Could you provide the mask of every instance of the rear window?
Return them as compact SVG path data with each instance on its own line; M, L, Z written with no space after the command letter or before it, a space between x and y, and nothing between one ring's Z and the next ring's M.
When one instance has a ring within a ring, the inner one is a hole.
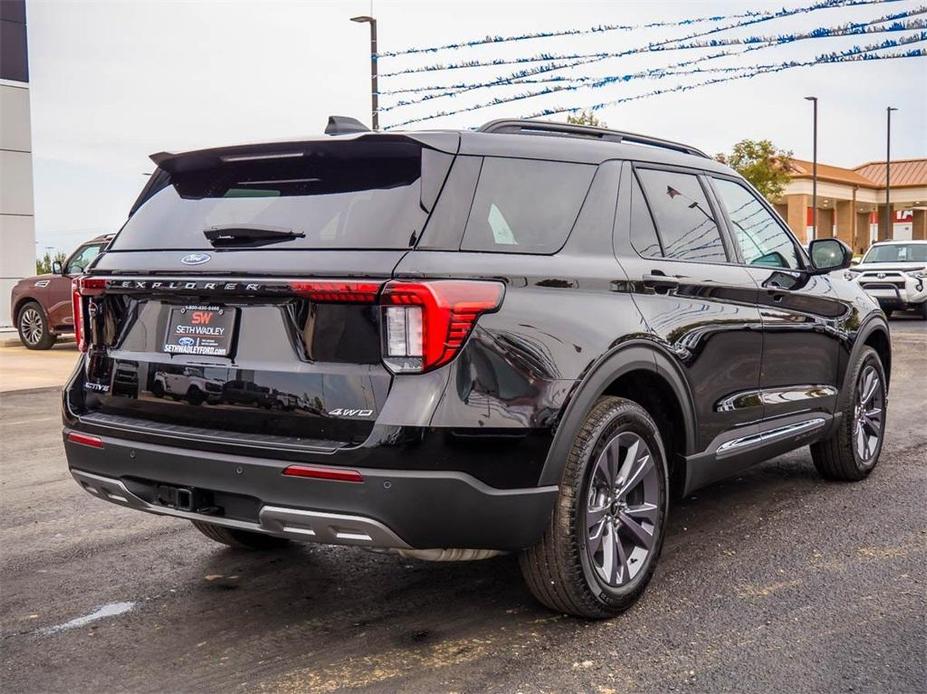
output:
M357 140L313 143L295 151L269 154L214 156L168 166L163 185L138 207L111 245L111 250L169 249L208 249L212 247L203 230L220 227L257 227L294 232L293 237L267 247L275 249L400 249L412 246L423 227L428 214L422 202L422 146L414 142Z
M489 157L484 160L462 243L461 250L519 253L551 254L560 249L566 241L580 210L596 169L594 165Z

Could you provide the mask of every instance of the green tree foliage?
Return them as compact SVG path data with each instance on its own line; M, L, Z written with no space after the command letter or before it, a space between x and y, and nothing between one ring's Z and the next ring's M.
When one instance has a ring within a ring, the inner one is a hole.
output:
M36 260L36 274L48 274L52 272L52 265L54 261L58 261L63 265L67 257L65 253L58 251L52 257L49 252L46 252L42 258Z
M577 125L581 125L606 128L607 124L604 122L599 120L592 112L583 111L576 115L571 114L567 116L567 123Z
M778 201L791 178L790 167L792 152L779 149L769 140L761 140L757 141L746 139L737 143L729 154L719 153L715 158L738 172L772 203Z

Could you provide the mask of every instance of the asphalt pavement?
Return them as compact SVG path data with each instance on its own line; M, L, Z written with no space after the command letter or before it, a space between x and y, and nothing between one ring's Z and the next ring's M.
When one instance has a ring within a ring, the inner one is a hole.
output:
M816 475L806 448L761 465L745 475L700 491L674 507L661 563L648 591L635 609L607 622L587 622L551 613L534 602L522 584L514 556L463 564L431 564L347 548L298 546L268 553L238 552L210 542L184 521L142 514L106 504L79 490L67 472L60 436L59 395L53 388L0 395L0 690L7 692L139 692L332 691L343 688L373 691L553 691L922 692L927 690L927 412L927 322L905 318L891 321L895 353L889 407L889 429L880 464L867 481L855 484L827 483Z

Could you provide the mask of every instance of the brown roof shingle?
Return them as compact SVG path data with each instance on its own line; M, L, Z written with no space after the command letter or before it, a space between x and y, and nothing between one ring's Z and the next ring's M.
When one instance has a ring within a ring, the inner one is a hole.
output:
M927 186L927 159L892 160L891 165L891 187L904 187ZM871 181L879 187L884 187L886 167L884 161L880 162L870 162L855 168L855 172Z
M875 181L862 175L855 170L824 164L818 162L817 169L817 179L869 188L876 188L880 187ZM790 172L793 178L811 178L813 173L813 162L797 159L791 159ZM895 177L895 166L893 161L892 171L893 175L893 186Z

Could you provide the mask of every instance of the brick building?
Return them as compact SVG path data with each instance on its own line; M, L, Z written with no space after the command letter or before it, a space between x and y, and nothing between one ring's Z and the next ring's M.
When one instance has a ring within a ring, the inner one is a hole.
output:
M891 161L892 229L885 228L885 162L871 162L849 169L818 163L818 237L836 236L852 247L855 253L863 253L874 240L897 238L927 239L927 158ZM793 159L791 168L792 178L776 207L801 241L810 241L812 232L812 162Z

